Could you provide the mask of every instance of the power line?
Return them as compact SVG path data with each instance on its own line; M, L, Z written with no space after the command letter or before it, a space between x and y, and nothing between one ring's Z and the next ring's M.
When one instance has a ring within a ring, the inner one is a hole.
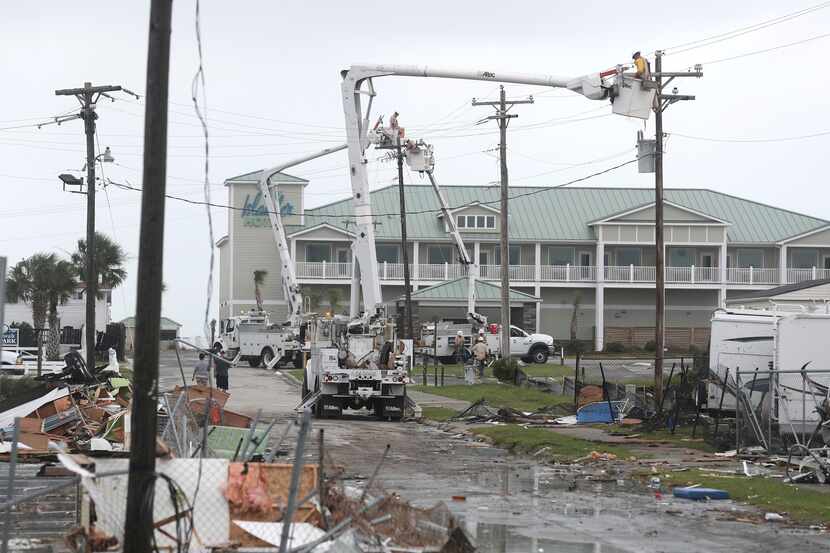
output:
M674 52L669 52L665 55L672 55L707 46L760 30L789 21L808 14L830 7L830 1L826 1L803 9L757 23L715 35L665 48L666 51L678 50Z
M756 55L790 47L802 44L824 38L830 37L830 33L822 34L797 41L768 48L753 51L728 57L703 62L703 65L710 65L734 60Z
M765 138L724 138L704 137L684 134L675 132L669 133L670 135L693 140L722 143L763 143L784 142L800 140L813 138L830 135L830 130L825 130L814 133L802 135L785 137Z
M540 194L589 180L596 177L604 175L631 164L637 163L639 159L635 158L596 172L552 186L536 188L532 190L508 196L508 200L512 200ZM223 204L202 201L169 194L164 194L167 198L189 204L245 212L250 212L250 208L239 207ZM303 217L331 218L342 217L344 213L310 213L306 210ZM132 191L141 192L142 188L126 183L121 183L110 180L107 183L119 188ZM440 208L435 209L407 210L406 215L435 214L442 212ZM383 217L400 216L400 211L391 212L369 213L369 217ZM478 201L482 205L497 204L501 199ZM462 204L448 208L453 210L468 206L468 204ZM265 215L271 212L265 210L257 210L257 214Z

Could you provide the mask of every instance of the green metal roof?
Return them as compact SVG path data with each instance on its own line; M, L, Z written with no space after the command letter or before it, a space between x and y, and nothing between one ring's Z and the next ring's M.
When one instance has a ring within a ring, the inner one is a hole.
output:
M646 188L579 188L511 187L509 233L512 241L543 241L596 240L589 223L654 202L654 191ZM773 243L828 224L828 221L706 189L667 189L664 194L667 201L729 222L728 236L729 242L752 243ZM413 240L446 240L447 236L438 214L439 203L431 187L426 185L406 185L407 237ZM379 239L400 239L399 202L397 184L371 192L372 211L378 214L376 232ZM499 186L444 186L449 207L456 208L477 202L498 208ZM305 226L310 227L323 221L346 230L346 220L354 222L351 198L323 206L306 210Z
M169 318L165 317L161 317L161 328L164 330L172 330L181 328L181 324ZM120 321L120 323L125 325L125 327L130 328L135 327L135 317L131 316L125 318Z
M415 301L468 301L468 277L461 277L421 289L411 294L411 299ZM478 302L500 301L501 295L501 286L476 279L476 294ZM519 303L540 302L541 298L515 290L510 289L510 301Z

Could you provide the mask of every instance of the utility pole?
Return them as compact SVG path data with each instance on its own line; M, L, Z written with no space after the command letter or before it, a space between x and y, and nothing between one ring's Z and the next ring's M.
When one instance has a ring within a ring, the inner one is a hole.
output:
M403 165L404 161L401 148L400 139L400 134L398 134L396 145L399 192L401 235L401 244L403 267L405 294L404 333L404 337L408 339L413 339L413 326L411 296L411 288L407 239L406 214L405 193L403 179Z
M95 355L96 333L95 310L98 288L98 283L95 253L95 194L96 190L95 171L95 121L98 117L95 111L98 99L102 96L113 98L106 93L123 90L120 85L92 86L91 82L85 82L83 88L65 89L56 90L55 94L59 96L75 96L81 104L81 113L69 117L56 119L56 123L79 118L84 120L87 154L86 158L87 178L86 267L85 341L86 357L85 362L91 372L95 366Z
M679 101L695 100L695 96L677 94L676 86L670 94L664 94L663 90L675 77L702 77L702 68L699 64L695 66L695 71L679 72L662 72L662 51L658 49L655 53L655 70L653 74L657 87L654 110L655 114L655 239L656 256L655 341L656 346L654 371L655 385L654 395L655 403L658 407L663 405L663 379L665 320L665 262L663 196L663 112L669 105ZM664 83L663 77L668 77Z
M154 525L153 498L155 486L158 374L161 311L167 144L167 117L172 0L152 0L149 25L143 167L143 182L137 287L133 399L131 418L132 426L126 512L124 528L124 553L144 553L152 551Z
M501 343L502 357L509 360L510 356L510 307L509 294L510 290L509 273L508 207L508 174L506 154L507 127L510 119L518 117L518 114L509 114L508 111L516 104L534 104L533 97L529 95L528 99L507 101L504 87L500 85L500 98L498 102L489 101L483 102L478 101L474 98L472 102L472 106L493 106L496 110L496 114L486 118L498 121L500 133L500 142L499 146L500 158L500 183L501 187L500 204L500 222L501 306L500 313L502 325Z

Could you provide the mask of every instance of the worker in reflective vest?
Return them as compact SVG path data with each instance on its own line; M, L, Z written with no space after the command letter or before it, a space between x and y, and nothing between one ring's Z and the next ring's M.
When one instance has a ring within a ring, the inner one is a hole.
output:
M648 61L643 57L641 55L640 51L636 51L633 55L634 64L636 72L635 73L635 77L644 80L650 79L650 70Z

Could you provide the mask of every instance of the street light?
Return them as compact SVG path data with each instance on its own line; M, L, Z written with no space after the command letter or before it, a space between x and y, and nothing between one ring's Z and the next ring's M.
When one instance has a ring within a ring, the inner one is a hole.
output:
M95 316L98 284L98 274L95 261L96 246L95 241L95 193L96 187L95 162L113 162L114 158L108 146L102 154L94 156L94 121L96 117L94 111L94 104L87 99L84 110L87 144L87 159L83 170L87 170L87 188L86 192L79 191L83 184L83 179L67 173L59 175L59 179L64 183L64 191L67 186L79 186L78 192L87 194L86 270L85 311L84 338L85 360L89 370L93 370L95 366L95 356L96 332Z

